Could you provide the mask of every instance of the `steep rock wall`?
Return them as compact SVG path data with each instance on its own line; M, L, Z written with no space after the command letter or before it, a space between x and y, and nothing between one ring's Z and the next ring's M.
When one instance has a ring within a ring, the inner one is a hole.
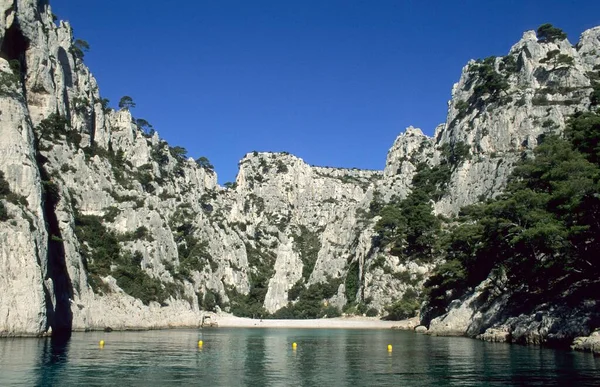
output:
M536 145L539 135L562 130L567 116L589 105L590 72L597 70L600 28L586 31L575 49L566 41L540 44L532 32L527 32L506 57L468 63L453 89L447 119L430 138L412 126L399 136L388 153L385 171L367 171L309 166L301 159L285 153L248 153L241 161L235 187L221 188L210 165L187 158L181 148L170 146L155 133L144 133L127 110L113 111L104 105L97 83L74 45L73 31L67 22L56 25L47 3L30 0L1 0L0 5L0 118L0 167L14 195L1 199L10 218L0 223L0 335L38 335L52 330L185 326L197 326L212 297L220 308L226 309L236 294L247 294L264 285L261 303L271 313L289 304L291 288L330 282L338 291L325 301L339 308L350 302L366 303L378 313L410 289L420 290L434 264L407 263L374 244L377 205L408 195L419 164L439 165L446 144L467 143L471 157L453 170L446 195L433 206L438 214L452 215L462 206L500 193L514 162ZM493 69L507 84L499 93L482 92L481 66ZM553 51L573 59L559 64L548 56ZM111 240L113 251L99 239Z

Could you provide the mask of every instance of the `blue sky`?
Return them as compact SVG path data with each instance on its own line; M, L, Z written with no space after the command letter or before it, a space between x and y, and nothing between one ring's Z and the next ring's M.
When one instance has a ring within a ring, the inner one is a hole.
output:
M548 22L565 30L574 45L583 30L600 24L600 1L526 0L457 1L365 0L206 0L171 2L132 0L83 1L79 0L54 0L49 2L58 18L71 21L76 38L87 40L92 48L84 60L98 80L102 96L110 99L114 108L122 95L131 95L138 106L131 111L135 117L147 119L170 144L184 146L192 157L207 156L215 166L221 183L235 180L238 162L245 153L253 151L289 151L313 165L383 169L387 152L397 135L411 124L431 135L436 125L444 121L452 84L458 80L461 69L469 59L506 54L524 31Z

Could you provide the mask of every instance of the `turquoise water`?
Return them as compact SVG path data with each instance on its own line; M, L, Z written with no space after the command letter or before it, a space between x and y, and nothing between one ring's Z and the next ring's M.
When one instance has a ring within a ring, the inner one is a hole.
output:
M600 386L600 359L589 354L504 344L487 343L465 338L431 337L410 332L383 330L244 329L219 329L206 330L176 330L100 333L75 333L67 343L49 339L0 339L0 385L76 386L157 386L180 385L224 386L447 386L566 385L577 386ZM198 339L205 341L202 350L197 347ZM99 349L98 340L105 340L105 348ZM297 351L291 349L291 342L298 342ZM393 352L388 353L387 344L393 344Z

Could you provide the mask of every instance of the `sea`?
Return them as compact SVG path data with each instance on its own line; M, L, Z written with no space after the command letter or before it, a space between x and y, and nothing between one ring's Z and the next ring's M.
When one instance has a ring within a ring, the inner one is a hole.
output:
M484 342L462 337L434 337L407 331L384 330L330 329L207 328L199 330L171 330L73 333L70 339L37 338L0 339L0 386L7 386L258 386L536 386L600 386L600 358L585 353L536 347Z

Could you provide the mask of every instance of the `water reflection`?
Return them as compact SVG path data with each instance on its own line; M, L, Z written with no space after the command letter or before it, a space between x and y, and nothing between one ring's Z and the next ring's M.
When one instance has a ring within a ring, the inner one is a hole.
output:
M244 369L250 371L243 374L244 385L251 385L252 381L256 381L258 385L266 385L265 376L266 359L265 358L265 336L253 334L249 331L249 335L246 341L244 351L245 362L244 363ZM248 354L252 354L249 357Z
M70 340L46 339L0 340L0 385L76 386L81 385L124 385L157 386L186 384L220 386L240 385L249 386L297 385L301 386L420 385L500 386L513 385L600 385L600 359L586 354L537 348L488 343L462 338L429 337L408 332L365 330L250 329L214 329L202 330L95 333L76 333ZM107 341L103 350L98 347L99 340ZM387 344L393 344L393 352L387 352ZM205 342L200 350L197 345L198 339ZM290 345L294 342L299 344L295 352Z
M69 350L69 346L70 342L69 337L63 336L42 339L42 348L40 354L39 364L37 367L40 371L38 374L38 380L36 385L41 386L51 386L60 385L61 375L68 362Z

